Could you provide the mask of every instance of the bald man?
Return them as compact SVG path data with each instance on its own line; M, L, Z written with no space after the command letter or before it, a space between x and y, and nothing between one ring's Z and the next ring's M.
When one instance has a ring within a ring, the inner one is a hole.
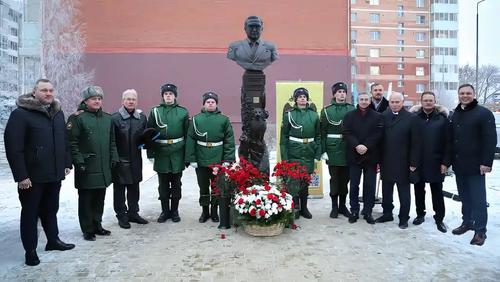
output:
M404 97L401 93L393 92L389 99L389 108L383 113L384 119L384 136L383 140L381 169L383 200L382 199L383 215L375 221L379 223L393 221L393 217L392 212L394 208L393 201L393 190L395 183L397 186L400 204L399 221L399 227L405 230L408 226L409 214L411 201L410 190L410 172L416 171L419 162L420 150L420 145L418 141L418 126L416 116L405 110L403 106L404 102Z

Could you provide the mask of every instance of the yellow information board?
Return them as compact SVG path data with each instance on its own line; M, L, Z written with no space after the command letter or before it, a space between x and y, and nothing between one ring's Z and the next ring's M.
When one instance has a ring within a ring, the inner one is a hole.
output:
M289 102L292 107L295 102L289 100L293 95L293 91L299 87L303 87L307 89L309 93L310 99L316 106L319 115L320 112L323 107L323 81L276 81L276 119L277 141L278 142L277 149L277 162L280 162L280 148L279 148L281 124L282 124L283 109L285 104ZM313 174L309 188L309 196L315 198L323 198L322 161L315 161L315 173Z

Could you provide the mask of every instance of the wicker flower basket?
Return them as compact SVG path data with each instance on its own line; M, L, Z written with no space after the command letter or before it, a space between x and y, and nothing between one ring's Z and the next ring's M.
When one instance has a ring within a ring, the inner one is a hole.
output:
M252 236L261 237L268 237L280 235L283 232L284 226L282 223L276 223L278 224L274 224L267 226L262 226L255 224L245 224L244 227L244 231L248 234Z

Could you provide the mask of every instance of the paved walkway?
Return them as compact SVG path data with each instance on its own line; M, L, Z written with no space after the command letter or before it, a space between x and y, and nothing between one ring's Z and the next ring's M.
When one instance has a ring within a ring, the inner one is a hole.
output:
M488 238L483 248L469 245L473 233L455 237L451 232L444 234L437 231L433 222L432 211L428 212L425 223L420 226L411 225L407 230L399 230L397 221L383 224L369 225L363 220L350 225L346 218L329 219L330 203L327 187L323 199L310 200L312 220L301 219L297 222L300 228L296 230L286 230L281 236L269 238L255 238L247 235L241 230L218 231L216 223L199 224L197 220L200 212L197 202L198 192L193 168L186 169L183 179L183 196L180 209L182 221L176 224L169 221L163 224L155 223L161 209L157 198L157 179L153 176L142 184L141 213L152 223L142 226L133 224L131 229L125 230L118 227L112 208L112 191L108 189L103 225L112 231L112 237L98 237L96 242L84 242L79 229L77 215L77 194L72 179L65 181L61 196L61 207L59 213L59 222L61 239L77 244L74 250L63 252L44 252L45 238L41 230L38 252L42 264L35 267L24 266L24 254L19 237L19 206L16 189L11 180L0 180L0 251L0 280L5 281L75 281L260 281L389 281L467 280L498 281L500 274L500 221L499 215L500 195L500 163L497 159L495 173L488 178L489 222ZM445 199L447 212L445 222L452 228L460 224L460 203ZM449 191L455 187L453 178L447 178L445 188ZM147 177L152 176L151 165L146 164ZM382 207L376 206L374 216L380 215ZM428 208L431 208L430 195L427 195ZM415 214L412 204L412 219Z

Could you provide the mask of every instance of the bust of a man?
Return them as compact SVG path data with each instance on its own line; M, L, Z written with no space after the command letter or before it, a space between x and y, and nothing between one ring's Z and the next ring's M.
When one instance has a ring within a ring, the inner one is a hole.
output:
M237 62L237 64L244 68L246 70L255 70L262 71L273 62L279 58L275 44L271 42L262 40L260 38L263 28L263 23L262 19L256 16L251 16L246 19L244 26L244 29L247 35L247 39L236 41L231 43L228 49L227 58Z

